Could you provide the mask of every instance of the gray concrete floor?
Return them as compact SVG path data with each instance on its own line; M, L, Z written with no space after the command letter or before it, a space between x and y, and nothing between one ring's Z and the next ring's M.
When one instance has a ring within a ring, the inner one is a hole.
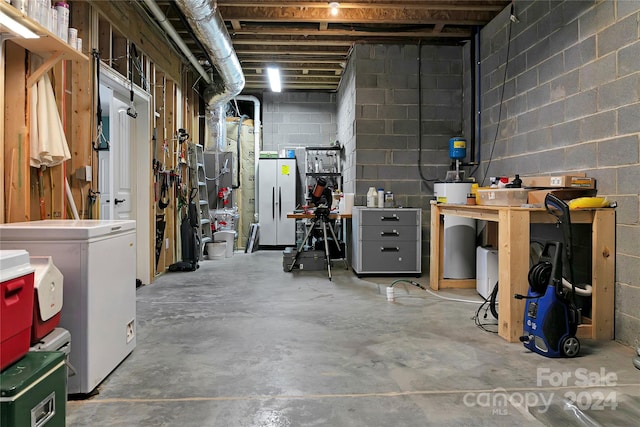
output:
M631 363L635 350L613 342L583 341L581 355L574 359L550 359L529 352L520 344L511 344L475 326L473 318L478 305L441 300L412 285L397 284L395 303L387 302L385 289L396 277L359 279L339 262L334 265L332 282L327 279L326 272L283 272L281 251L259 251L252 254L237 253L231 258L202 262L199 271L188 273L169 273L137 291L137 348L98 388L99 394L86 400L67 402L68 426L244 426L251 427L346 426L498 426L502 425L625 426L638 425L640 418L640 373ZM473 290L438 292L449 297L479 299ZM426 276L416 280L426 286Z

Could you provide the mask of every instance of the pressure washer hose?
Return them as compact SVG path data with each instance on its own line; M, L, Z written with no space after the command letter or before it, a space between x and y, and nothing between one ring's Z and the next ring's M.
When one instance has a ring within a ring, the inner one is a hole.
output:
M391 301L393 300L393 286L398 283L408 283L417 287L438 298L449 301L466 303L479 304L483 304L485 301L468 300L464 299L444 297L424 287L417 282L405 279L397 279L391 283L387 289L387 299Z

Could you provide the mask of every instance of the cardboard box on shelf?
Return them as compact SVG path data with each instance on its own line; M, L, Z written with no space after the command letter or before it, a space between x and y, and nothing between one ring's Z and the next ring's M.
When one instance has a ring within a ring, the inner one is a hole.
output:
M476 200L478 205L503 206L520 206L527 203L527 197L528 189L518 188L479 188L477 191L477 196Z
M545 188L577 188L596 189L596 179L591 177L586 177L584 173L576 173L571 175L539 176L521 176L522 184L523 187ZM513 181L514 178L510 178L510 182Z
M560 199L566 201L581 197L592 197L596 195L597 191L594 189L570 188L564 188L560 189L549 189L533 190L528 192L528 204L543 205L545 198L548 193L552 193Z

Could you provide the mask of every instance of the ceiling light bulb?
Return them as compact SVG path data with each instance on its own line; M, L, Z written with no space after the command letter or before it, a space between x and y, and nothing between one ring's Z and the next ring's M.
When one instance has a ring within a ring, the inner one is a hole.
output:
M275 92L281 92L281 86L280 73L278 68L270 67L267 70L270 86L272 91Z
M331 2L330 1L329 6L331 9L331 13L334 17L335 16L338 14L339 3L337 2Z

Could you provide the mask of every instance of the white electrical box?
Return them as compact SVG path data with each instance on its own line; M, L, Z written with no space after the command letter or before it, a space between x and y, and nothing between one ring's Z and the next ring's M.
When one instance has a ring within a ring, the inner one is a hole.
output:
M92 173L91 166L82 166L75 171L75 175L77 179L87 182L91 182L92 180Z
M497 249L478 246L476 250L476 287L477 291L483 298L488 299L495 286L498 281L498 251Z

